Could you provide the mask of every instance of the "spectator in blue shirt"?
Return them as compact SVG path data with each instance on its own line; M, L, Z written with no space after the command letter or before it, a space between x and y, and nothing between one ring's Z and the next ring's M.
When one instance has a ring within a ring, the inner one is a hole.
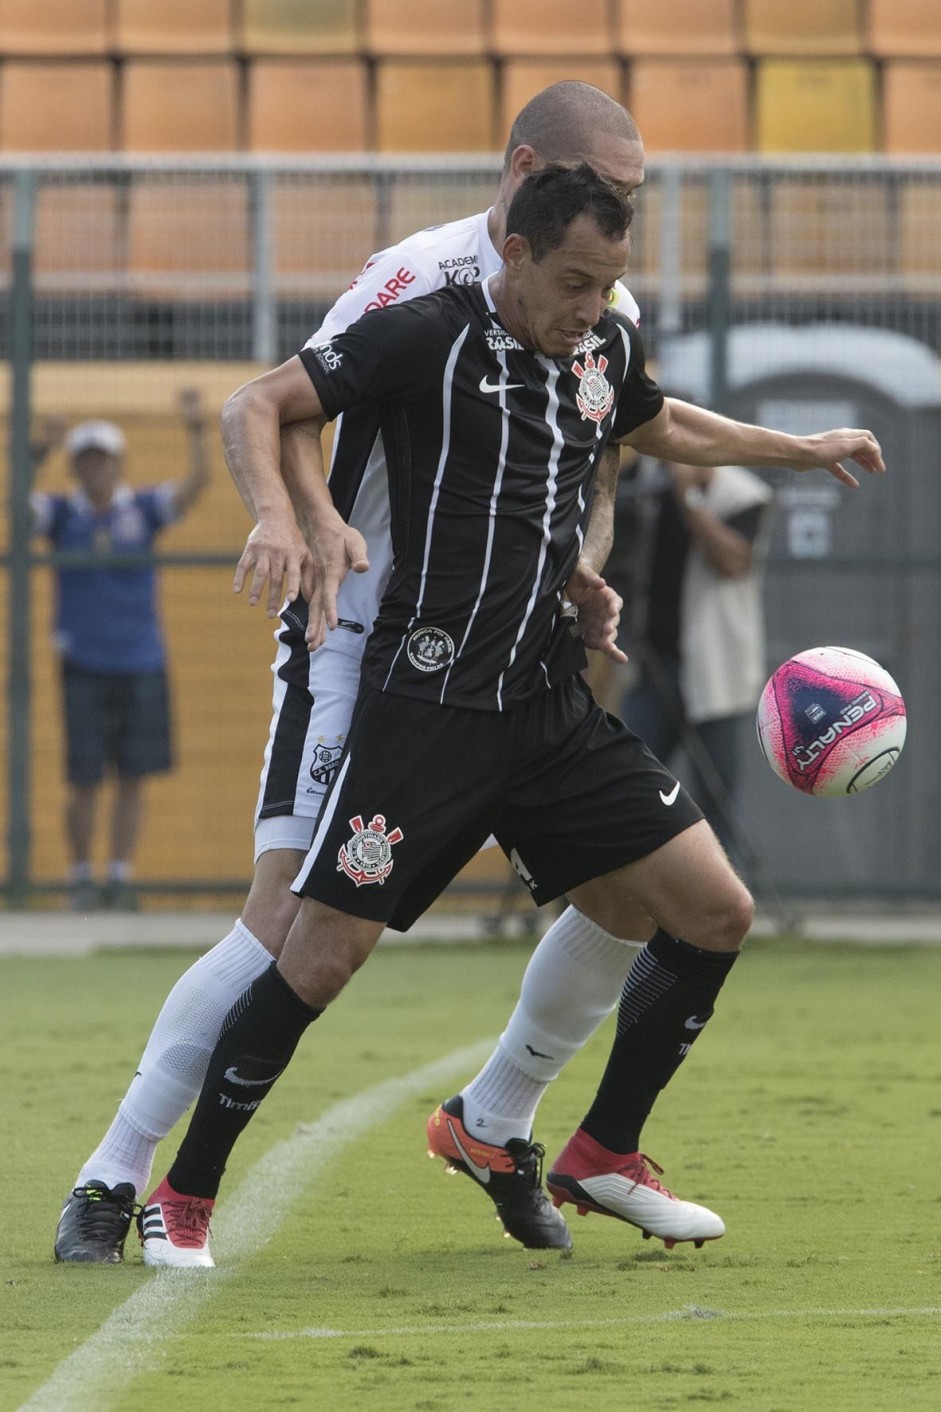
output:
M70 858L71 905L77 911L100 905L131 908L136 900L130 880L142 821L142 787L145 776L169 770L172 764L170 712L165 649L157 605L157 575L149 556L159 532L186 514L208 484L209 465L200 393L188 388L179 394L179 410L187 431L189 466L184 478L137 491L124 482L125 436L119 427L107 421L86 421L72 428L65 442L77 488L69 495L33 491L34 532L47 536L54 550L82 557L56 567L55 641L61 658L68 783L65 824ZM91 856L100 785L109 771L116 779L110 834L110 858L105 888L99 892L93 880Z

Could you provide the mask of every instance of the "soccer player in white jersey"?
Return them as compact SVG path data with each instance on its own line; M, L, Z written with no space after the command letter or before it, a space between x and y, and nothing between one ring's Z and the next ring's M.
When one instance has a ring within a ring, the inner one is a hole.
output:
M147 1186L156 1147L197 1097L222 1020L236 999L280 952L300 902L290 889L308 845L345 736L358 685L360 657L389 569L388 500L382 446L373 416L365 407L340 419L335 441L330 490L341 513L362 533L369 546L369 572L348 574L339 592L337 626L316 653L297 574L282 575L283 547L273 540L270 555L263 523L250 536L258 570L248 594L257 603L266 582L268 611L276 615L283 583L288 595L275 665L274 709L260 789L255 828L255 870L248 898L231 932L183 975L166 999L115 1120L79 1171L60 1218L54 1247L57 1260L119 1262L135 1202ZM631 940L621 940L569 906L539 942L524 977L520 1001L490 1063L463 1092L464 1120L501 1153L505 1174L487 1186L509 1231L529 1246L570 1244L565 1222L550 1207L540 1184L540 1149L530 1141L535 1108L545 1088L616 1004L635 951L654 929L641 908L625 930ZM525 106L512 126L495 203L491 210L414 235L372 258L349 290L339 298L310 343L321 343L373 308L388 307L449 284L475 281L496 272L508 204L526 175L550 161L586 161L627 194L643 182L643 145L629 114L609 96L587 84L565 81L548 87ZM567 593L580 607L585 642L612 652L617 609L598 575L610 546L617 453L612 452L599 479L581 560ZM283 442L285 476L303 462L305 432L295 429ZM635 321L638 306L620 284L612 293L612 303Z

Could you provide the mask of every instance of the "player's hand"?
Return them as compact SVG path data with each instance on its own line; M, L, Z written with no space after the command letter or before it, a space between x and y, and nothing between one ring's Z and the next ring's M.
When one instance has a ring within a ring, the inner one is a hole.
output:
M315 575L312 554L293 516L285 515L265 517L251 531L235 571L233 587L238 594L248 580L249 584L248 602L253 607L265 598L267 617L276 617L285 598L292 601L300 595L310 600L315 586Z
M587 648L598 651L620 664L628 661L627 655L616 645L617 632L624 600L588 564L580 560L565 587L565 595L578 609L577 632Z
M369 567L366 541L357 530L348 525L336 514L326 520L322 519L308 534L311 544L314 572L311 593L305 593L309 607L306 643L309 651L313 651L323 643L327 632L337 628L336 598L339 587L349 572L364 573Z
M793 465L792 469L799 471L822 467L847 487L857 488L860 482L841 462L851 460L868 473L882 473L886 469L879 443L869 430L839 429L800 439L807 447L808 460Z

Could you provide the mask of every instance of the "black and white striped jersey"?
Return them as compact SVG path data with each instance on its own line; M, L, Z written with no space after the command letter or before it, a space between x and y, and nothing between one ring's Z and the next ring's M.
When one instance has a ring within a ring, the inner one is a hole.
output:
M485 284L451 287L363 318L327 343L304 349L300 355L329 417L364 402L378 405L389 480L393 568L364 660L363 679L380 689L475 709L506 710L582 667L585 657L559 617L560 592L575 566L587 517L596 465L609 436L621 437L659 413L664 397L645 372L642 343L632 323L608 311L572 358L553 359L524 348L503 329Z

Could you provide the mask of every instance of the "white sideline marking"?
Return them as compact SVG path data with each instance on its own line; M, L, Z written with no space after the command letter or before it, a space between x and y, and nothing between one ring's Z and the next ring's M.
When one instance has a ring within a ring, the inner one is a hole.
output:
M426 1324L394 1327L342 1330L328 1327L278 1331L260 1331L243 1336L260 1340L367 1338L468 1334L530 1330L600 1329L696 1320L746 1321L776 1319L827 1318L886 1318L941 1315L941 1306L903 1308L833 1309L818 1308L763 1311L730 1311L686 1305L681 1309L650 1315L637 1315L595 1320L494 1320L447 1324Z
M473 1071L492 1050L496 1040L487 1038L405 1075L392 1078L332 1107L313 1123L299 1125L294 1135L274 1145L250 1170L213 1220L213 1246L223 1264L215 1269L154 1271L146 1284L110 1314L98 1330L57 1367L54 1373L21 1407L19 1412L103 1412L136 1375L160 1366L163 1346L190 1323L221 1285L239 1273L239 1263L258 1252L273 1237L298 1199L342 1148L387 1119L405 1100L443 1084L456 1073Z

